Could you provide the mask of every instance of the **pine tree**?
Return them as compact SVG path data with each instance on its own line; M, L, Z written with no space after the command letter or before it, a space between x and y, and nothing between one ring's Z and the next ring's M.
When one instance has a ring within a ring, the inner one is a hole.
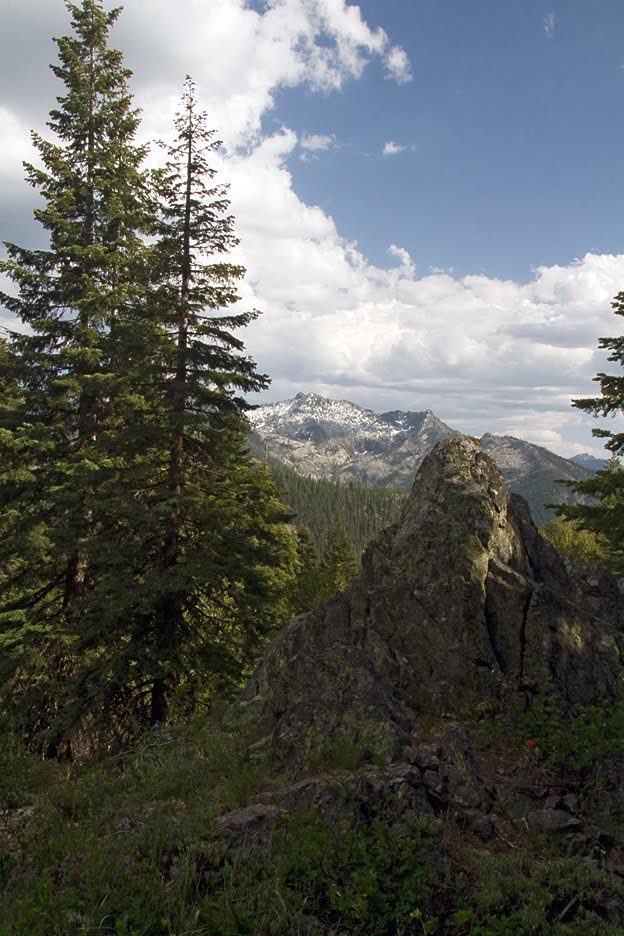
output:
M345 529L343 524L333 524L327 546L324 552L321 563L321 573L322 589L324 597L330 597L337 592L345 590L352 584L359 567L359 561L351 539Z
M291 593L291 611L293 616L309 610L319 603L323 598L323 579L320 567L319 559L312 535L308 527L299 525L296 529L296 541L298 566Z
M607 440L605 446L613 455L603 470L597 472L594 478L570 484L576 493L591 497L594 502L574 505L553 506L557 515L578 523L580 527L598 534L607 545L607 560L617 575L624 575L624 472L619 459L624 452L624 432L615 432L602 428L594 428L593 435ZM597 397L575 399L572 405L597 417L624 413L624 376L601 372L594 379L599 383L601 395ZM624 366L624 336L599 338L599 349L609 351L608 360ZM613 300L612 307L616 315L624 316L624 292L620 292Z
M607 545L602 536L579 526L577 521L566 521L561 517L556 517L540 526L540 534L554 546L559 554L572 563L579 562L584 564L604 567L607 562Z
M243 394L265 388L268 378L258 374L235 331L251 322L256 312L227 312L239 299L236 287L245 270L224 258L237 243L228 209L227 186L215 184L208 157L219 145L196 104L193 83L187 79L173 145L166 148L168 162L155 176L161 212L153 258L153 282L148 296L124 322L125 345L137 349L126 374L126 392L114 401L115 420L122 427L110 439L109 460L118 467L102 500L105 509L96 526L102 539L94 569L99 600L83 608L80 647L85 664L80 676L84 694L105 699L104 710L131 711L151 725L165 721L173 692L188 700L222 694L238 684L269 633L287 618L290 581L296 572L296 545L284 522L288 514L266 469L253 462L245 447L249 431Z
M53 68L67 89L49 120L57 142L34 137L44 168L27 167L28 176L45 201L37 216L50 236L49 248L38 252L8 244L3 270L18 286L17 296L0 297L31 331L12 335L0 362L1 411L0 528L0 694L11 724L50 755L70 754L72 739L88 736L91 744L127 736L144 724L163 722L174 692L189 704L231 691L245 674L267 636L289 614L290 583L297 570L296 540L283 521L289 516L266 469L254 463L247 451L246 394L268 385L233 332L253 320L256 312L230 312L243 269L224 258L236 242L224 185L215 185L207 156L219 145L196 106L192 82L188 81L166 165L149 187L141 167L144 151L133 143L139 119L132 107L120 53L107 48L108 34L120 11L104 12L100 0L84 0L80 6L68 3L74 34L58 41L60 65Z
M90 585L89 553L100 461L97 446L109 419L109 408L118 380L112 348L115 325L141 285L142 236L152 224L141 169L145 151L134 142L139 121L128 90L129 71L123 66L121 53L108 47L108 35L121 10L103 11L101 0L85 0L79 5L67 2L73 33L57 40L59 62L51 68L65 88L50 116L51 140L32 134L42 165L25 164L28 182L39 191L44 203L34 214L49 236L49 245L40 251L5 243L8 258L0 268L17 286L17 296L0 293L0 300L29 330L11 335L0 383L14 381L20 392L2 407L0 500L4 533L0 558L9 573L2 584L2 681L3 695L20 699L21 718L33 728L51 730L64 682L72 666L71 631L78 613L74 606ZM61 741L51 737L52 748Z
M256 316L253 312L227 316L214 313L237 302L236 283L245 274L242 268L218 259L239 243L233 232L233 219L227 213L226 185L213 185L215 171L208 163L208 155L221 145L208 127L205 113L198 111L193 82L187 77L180 111L174 121L178 139L167 149L168 161L160 177L161 215L159 255L162 264L167 325L173 327L174 363L166 410L169 423L168 462L166 492L170 507L160 565L164 577L179 565L182 555L182 539L185 520L179 501L184 488L197 483L191 472L189 447L202 450L205 464L219 464L224 455L218 451L225 440L240 454L245 427L240 419L248 404L234 393L256 391L267 386L267 379L255 373L255 364L242 355L243 344L231 331L246 325ZM159 642L166 647L179 629L183 612L180 590L171 588L161 594L156 613ZM151 721L161 721L165 714L165 676L157 676L152 688ZM228 434L228 426L234 424L234 435Z

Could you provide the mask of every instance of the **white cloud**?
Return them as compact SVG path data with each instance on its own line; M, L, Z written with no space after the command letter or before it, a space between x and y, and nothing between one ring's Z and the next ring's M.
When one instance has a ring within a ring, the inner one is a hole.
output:
M20 178L23 174L22 161L32 157L32 151L28 129L16 114L6 107L0 105L0 139L2 143L0 150L0 180Z
M359 78L369 61L378 58L395 81L403 83L409 70L409 61L403 49L392 45L383 29L368 26L358 5L339 0L270 0L262 13L250 8L244 0L222 0L218 3L201 3L196 0L182 0L174 7L169 0L126 0L118 28L137 74L146 114L158 135L163 125L168 128L170 112L185 74L191 71L203 101L229 147L247 145L259 136L262 117L273 108L278 90L301 85L326 93L341 89L345 82ZM162 106L168 96L170 105Z
M459 278L440 270L419 278L408 250L392 244L387 251L399 264L386 270L368 263L355 246L342 240L331 218L320 209L304 205L292 190L292 179L278 159L262 186L251 185L253 155L240 161L236 179L246 179L246 200L237 203L245 262L252 278L254 303L267 311L249 331L249 347L262 368L275 376L273 400L306 389L352 399L371 407L430 408L452 425L478 435L486 431L515 434L567 454L593 448L588 436L593 421L570 406L571 397L595 393L592 378L604 363L597 349L598 336L614 330L609 301L624 281L624 256L588 255L566 266L540 267L528 283L498 280L481 275ZM260 240L248 229L249 218L265 215L272 205L272 238Z
M413 277L415 273L415 265L409 253L406 249L392 243L388 249L388 254L399 261L399 270L402 276Z
M399 46L393 46L385 57L386 76L402 84L409 82L412 78L409 59L405 51Z
M385 143L382 151L382 155L386 156L399 154L406 150L406 146L391 140Z
M550 11L544 18L543 23L544 32L548 38L552 38L554 34L556 26L556 17L554 12Z
M330 149L334 141L333 135L307 134L300 139L300 145L302 149L313 152L324 151Z

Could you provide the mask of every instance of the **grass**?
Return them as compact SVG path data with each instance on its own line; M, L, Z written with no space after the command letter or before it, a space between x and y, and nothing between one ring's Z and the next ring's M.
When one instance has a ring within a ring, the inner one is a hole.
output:
M624 889L620 879L586 860L561 854L559 842L514 831L513 843L484 843L464 831L449 818L403 817L400 833L393 829L383 804L364 822L356 809L341 822L326 823L315 813L292 814L278 827L264 849L233 852L211 832L215 817L247 803L261 788L287 782L289 777L272 778L265 765L248 760L248 736L199 721L145 736L130 752L88 765L71 767L37 760L10 743L1 746L0 765L0 933L4 936L71 936L88 933L121 936L323 936L421 936L432 933L447 936L622 936ZM357 752L340 749L332 758L343 770L362 770ZM590 713L582 753L583 765L592 737L599 746L605 741ZM553 727L549 738L560 737Z

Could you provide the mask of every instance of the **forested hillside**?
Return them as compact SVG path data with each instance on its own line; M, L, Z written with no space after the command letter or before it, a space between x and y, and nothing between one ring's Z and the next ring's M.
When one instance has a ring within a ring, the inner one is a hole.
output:
M306 477L280 462L270 462L271 474L281 493L282 499L293 510L293 524L309 528L318 551L322 555L326 548L332 528L338 525L344 527L358 555L379 531L396 520L406 496L403 491L361 484L353 481L344 483Z

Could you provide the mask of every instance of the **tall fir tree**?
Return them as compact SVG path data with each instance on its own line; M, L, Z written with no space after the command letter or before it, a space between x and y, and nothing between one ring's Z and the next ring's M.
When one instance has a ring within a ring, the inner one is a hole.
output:
M624 576L624 470L619 459L624 453L624 432L616 432L603 428L594 428L593 435L606 440L605 447L612 453L612 457L603 470L598 471L593 478L569 484L575 491L592 499L590 503L565 506L554 506L557 515L577 523L580 527L600 535L602 543L606 544L607 561L617 575ZM620 374L608 374L602 371L594 379L600 386L600 396L574 399L573 406L599 417L620 415L624 413L624 376ZM624 366L624 336L599 338L599 348L609 352L608 361ZM612 307L616 315L624 317L624 292L620 292L613 300Z
M323 597L330 597L338 592L343 591L351 585L359 569L359 560L352 541L343 524L335 523L331 529L328 542L321 561L321 586Z
M174 366L165 396L168 428L166 497L169 507L159 566L166 580L174 570L176 584L161 593L156 610L157 642L164 647L174 642L184 614L183 601L187 591L180 589L178 569L184 554L185 525L189 518L181 503L181 493L188 494L189 487L198 492L198 475L193 470L194 453L202 452L204 465L211 470L234 452L241 456L246 427L241 418L248 406L236 392L259 391L267 386L267 378L256 373L254 363L242 355L243 345L232 331L246 325L256 316L253 312L227 316L221 311L239 300L236 287L245 270L220 258L239 243L233 233L233 218L228 214L227 185L214 185L215 170L209 165L208 156L221 145L207 125L206 113L198 110L193 82L187 77L180 111L175 118L176 140L167 150L168 160L159 180L161 212L159 255L162 267L165 322L172 330ZM165 714L166 678L164 674L153 680L150 720L162 720Z
M134 141L139 122L128 88L129 70L124 67L121 52L108 48L109 33L121 9L105 12L100 0L83 0L82 4L65 3L71 18L72 33L57 40L58 63L50 67L64 87L48 123L52 138L32 134L41 165L25 164L27 179L39 192L44 204L34 214L50 238L46 249L34 250L6 242L7 259L0 264L0 270L17 286L16 295L0 293L0 300L27 328L10 336L8 352L1 364L0 384L19 388L8 402L5 394L0 434L2 533L0 556L5 571L0 606L1 682L4 701L19 699L20 718L34 731L48 731L51 750L61 744L52 727L72 661L71 635L78 612L74 606L90 585L89 553L94 501L98 493L99 439L108 423L110 404L118 382L113 351L115 324L141 287L143 254L142 237L154 225L141 166L145 153Z
M296 578L293 583L291 601L293 614L297 615L310 610L323 600L323 578L320 567L319 558L310 529L305 526L297 526L296 531L296 536L298 567Z
M240 680L269 632L289 614L289 584L297 569L296 540L283 521L288 515L266 470L252 461L245 447L247 431L245 394L267 386L233 331L248 324L257 313L226 311L239 300L236 288L244 269L224 259L236 242L224 186L214 184L208 156L218 145L197 107L189 79L165 168L155 175L155 190L141 169L144 150L133 143L138 125L120 52L108 49L108 34L120 11L105 12L99 0L83 0L81 5L68 3L74 33L57 41L60 64L53 69L67 90L49 120L55 142L33 136L44 167L27 166L28 177L45 201L35 214L49 235L49 248L37 252L9 244L2 270L17 284L17 296L2 294L2 301L30 330L13 334L0 360L2 400L0 499L0 696L12 726L53 756L70 752L73 738L110 739L165 720L171 695L177 691L186 701L230 691Z

